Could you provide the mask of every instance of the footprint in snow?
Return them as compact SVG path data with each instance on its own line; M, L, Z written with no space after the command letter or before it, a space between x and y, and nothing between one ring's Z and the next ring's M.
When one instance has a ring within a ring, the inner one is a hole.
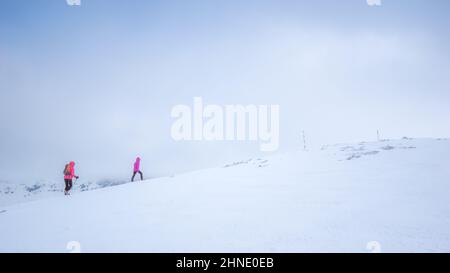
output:
M363 155L375 155L379 153L379 151L371 151L363 153Z
M351 160L361 158L362 156L375 155L379 153L379 151L367 151L369 152L358 153L350 154L347 158L347 160Z
M364 151L365 149L365 147L361 145L358 147L350 146L346 146L341 148L340 151L344 152L347 151L354 151L352 152L360 151Z
M261 159L257 159L256 162L253 163L259 168L263 167L267 167L269 164L268 165L268 160Z
M413 146L410 146L406 147L400 147L400 149L415 149L417 148Z
M5 210L1 210L0 213L5 213L7 211Z

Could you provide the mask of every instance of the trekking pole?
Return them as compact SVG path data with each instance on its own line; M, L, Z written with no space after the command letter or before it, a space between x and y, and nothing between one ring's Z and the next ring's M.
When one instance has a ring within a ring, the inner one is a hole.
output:
M75 185L76 181L77 183L78 178L76 177L75 176L75 180L72 186L72 191L74 189Z

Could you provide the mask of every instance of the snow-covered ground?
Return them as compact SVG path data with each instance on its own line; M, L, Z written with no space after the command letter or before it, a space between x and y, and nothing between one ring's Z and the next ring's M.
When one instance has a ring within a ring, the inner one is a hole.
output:
M391 141L326 146L317 151L299 151L258 159L243 160L218 168L209 169L173 176L77 193L68 197L59 195L40 200L0 207L0 252L66 252L68 245L79 244L82 252L369 252L367 246L374 246L383 252L450 252L450 141L446 139L403 139Z
M32 183L14 183L6 181L0 181L0 207L14 204L43 199L45 198L61 196L64 190L64 182L62 178L59 182L43 181L39 181ZM72 192L76 193L124 184L130 182L126 180L100 180L98 181L74 181Z

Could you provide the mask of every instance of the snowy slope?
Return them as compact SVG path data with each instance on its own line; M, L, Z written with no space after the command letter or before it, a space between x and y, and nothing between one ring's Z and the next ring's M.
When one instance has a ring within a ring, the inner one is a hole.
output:
M402 139L402 140L327 146L318 151L300 151L259 159L244 160L218 168L203 170L172 177L161 178L75 194L69 197L62 196L0 208L0 251L51 252L67 252L66 245L72 241L79 242L82 252L332 252L368 252L367 245L378 245L383 252L450 252L450 147L450 140L418 139Z
M0 207L14 204L27 202L52 197L60 196L64 191L64 183L61 178L60 182L43 181L39 181L32 183L13 183L6 181L0 181ZM87 191L124 184L130 182L126 180L110 180L88 181L83 181L75 180L73 187L72 192L82 192Z

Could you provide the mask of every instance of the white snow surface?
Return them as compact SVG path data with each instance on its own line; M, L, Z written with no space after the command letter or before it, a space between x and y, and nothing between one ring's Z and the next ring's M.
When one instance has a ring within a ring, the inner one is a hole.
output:
M0 207L14 204L27 202L47 198L60 196L64 191L65 183L64 185L63 177L59 182L45 181L40 181L28 183L14 183L6 181L0 181ZM71 191L77 193L87 191L124 184L130 182L127 180L117 180L103 179L105 180L94 181L73 180L73 187Z
M375 250L383 252L450 252L450 141L446 139L402 139L376 142L325 146L319 151L298 151L261 158L249 159L219 167L173 176L76 193L69 196L60 195L29 202L0 207L0 252L68 252L68 245L79 244L81 252L370 252L370 246L376 246Z

